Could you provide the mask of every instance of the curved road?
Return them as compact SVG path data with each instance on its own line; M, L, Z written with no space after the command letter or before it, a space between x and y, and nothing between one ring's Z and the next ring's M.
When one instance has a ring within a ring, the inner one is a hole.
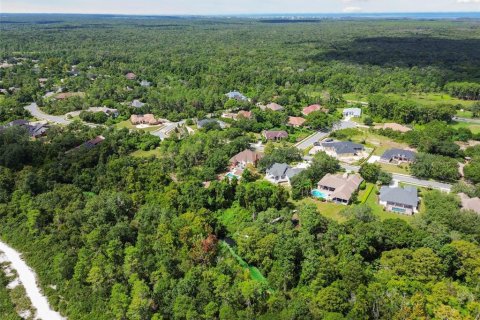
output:
M9 246L0 240L0 251L4 253L3 255L10 264L12 269L16 270L20 282L24 287L27 295L36 311L36 315L35 319L50 320L65 320L59 313L52 310L45 296L41 292L36 280L36 275L34 271L28 267L22 259L20 254L14 249Z
M64 118L64 116L56 116L47 114L40 110L40 109L36 103L31 103L31 104L23 108L28 111L36 118L41 120L45 120L49 122L54 122L52 123L67 125L71 123L71 121Z
M23 108L28 111L36 118L40 120L44 120L49 122L52 123L64 125L67 125L73 122L70 120L66 119L65 115L61 116L56 116L48 114L44 112L40 109L36 103L31 103L31 104ZM94 123L82 122L86 125L92 127L98 127L102 125L92 124Z

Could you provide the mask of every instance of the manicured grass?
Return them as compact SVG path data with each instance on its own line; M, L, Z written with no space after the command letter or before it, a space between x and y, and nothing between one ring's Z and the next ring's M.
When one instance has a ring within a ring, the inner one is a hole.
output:
M153 156L157 158L161 157L161 153L160 149L157 148L157 149L146 151L142 150L138 150L132 153L131 152L131 156L139 158L148 158Z
M460 104L466 107L472 105L474 101L463 100L455 98L445 93L415 93L395 94L391 93L385 95L389 96L394 97L402 99L406 99L411 100L423 105L433 105L442 103L446 103L455 105ZM361 101L368 102L368 97L364 95L355 93L349 93L343 95L345 100Z
M473 118L473 113L470 111L465 111L467 110L462 111L458 110L460 111L457 111L456 116L464 118Z
M461 122L454 122L452 125L452 127L456 129L463 128L467 128L471 130L471 132L475 134L480 133L480 124L469 123Z
M405 174L409 174L408 166L409 165L403 164L400 166L399 166L392 164L388 164L377 162L377 164L379 164L383 171L391 173Z
M322 215L330 219L334 220L338 222L343 222L347 220L347 218L339 213L346 208L346 206L329 202L323 202L319 200L311 198L308 198L303 200L300 203L314 204Z
M130 121L128 120L124 120L126 121L119 122L119 123L115 125L118 129L121 129L126 128L130 130L138 130L151 131L155 131L163 127L163 125L152 126L147 128L137 128L136 126L132 125Z

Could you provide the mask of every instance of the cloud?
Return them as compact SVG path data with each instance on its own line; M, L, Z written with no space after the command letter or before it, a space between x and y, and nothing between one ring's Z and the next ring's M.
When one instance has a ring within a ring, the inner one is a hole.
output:
M480 3L480 0L457 0L457 3L468 3L466 4L475 3Z
M345 7L343 10L344 13L353 13L360 12L363 10L359 7L353 6L348 6L350 7Z

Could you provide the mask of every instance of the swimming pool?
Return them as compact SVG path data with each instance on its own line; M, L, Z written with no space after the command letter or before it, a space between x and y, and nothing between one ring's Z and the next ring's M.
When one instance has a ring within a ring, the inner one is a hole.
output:
M317 198L326 199L327 199L327 194L326 194L323 192L317 189L313 189L311 193L313 197Z
M235 175L233 172L230 172L226 174L226 178L227 177L230 179L237 178L235 179L240 179L240 176Z

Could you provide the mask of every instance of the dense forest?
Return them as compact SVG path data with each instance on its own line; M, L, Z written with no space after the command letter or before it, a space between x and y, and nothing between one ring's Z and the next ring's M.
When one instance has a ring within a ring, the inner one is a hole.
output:
M132 113L150 113L176 121L237 108L253 109L256 121L241 120L222 130L219 126L208 126L180 139L176 134L163 141L145 132L105 126L89 127L77 120L66 126L52 125L43 138L32 140L22 126L7 127L0 134L0 237L21 251L34 269L51 304L71 320L209 319L478 319L480 315L480 216L472 211L462 210L458 196L431 190L421 191L423 212L411 219L380 219L368 205L356 203L342 210L343 223L326 217L313 204L301 200L320 177L341 170L338 161L322 152L312 158L312 166L292 181L292 190L268 182L246 169L240 180L216 179L227 170L230 157L247 148L261 130L283 126L288 115L299 115L301 107L320 102L330 108L329 113L314 113L306 119L316 129L328 128L338 116L335 109L346 105L342 94L354 92L368 95L371 106L366 114L376 120L390 120L422 126L403 135L386 130L379 133L419 149L419 158L412 168L417 176L448 181L458 181L457 159L470 155L473 161L466 169L466 177L477 186L455 186L471 196L480 196L480 147L461 149L455 142L478 138L471 131L448 126L457 107L448 105L426 106L391 98L386 94L413 92L446 92L465 99L477 99L480 76L480 25L478 21L319 20L297 23L235 19L10 15L1 21L0 58L13 66L1 69L0 123L30 116L22 107L35 100L43 110L56 114L102 106L119 109L119 120L91 119L100 123L124 120ZM300 161L302 154L286 142L275 146L267 145L258 170L263 173L272 163ZM44 99L46 92L61 87L63 91L86 93L64 101ZM284 114L256 109L255 104L273 101L286 107ZM228 100L224 93L237 89L253 100L246 102ZM137 157L132 152L157 148L158 157ZM100 135L106 140L93 147L83 143ZM392 179L376 170L371 181ZM135 98L147 103L139 108L128 107ZM10 304L1 302L0 312L12 310ZM373 167L364 166L362 175L367 176ZM135 73L137 80L126 79L126 73ZM355 129L336 132L337 138ZM0 285L7 281L0 274ZM7 295L1 287L0 298ZM82 112L81 119L91 118Z

